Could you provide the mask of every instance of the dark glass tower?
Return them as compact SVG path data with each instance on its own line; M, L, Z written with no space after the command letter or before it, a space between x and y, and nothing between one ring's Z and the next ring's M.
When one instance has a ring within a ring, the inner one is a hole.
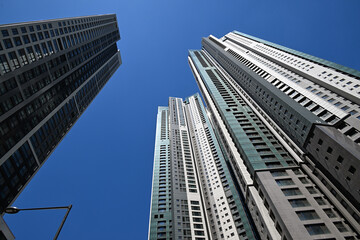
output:
M261 239L358 239L360 231L359 203L360 195L359 169L360 165L360 80L360 72L260 39L234 31L219 39L211 35L202 41L203 49L189 52L189 63L206 103L218 140L222 145L242 194Z
M59 19L0 25L0 190L0 213L13 202L25 186L44 163L50 154L121 64L121 58L116 43L120 38L117 22L115 14Z

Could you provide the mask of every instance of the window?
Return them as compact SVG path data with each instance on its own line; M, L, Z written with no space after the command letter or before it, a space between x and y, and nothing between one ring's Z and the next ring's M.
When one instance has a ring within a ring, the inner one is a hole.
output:
M332 153L333 149L330 147L328 147L327 151L330 155Z
M66 37L68 45L70 48L72 46L70 40L69 36Z
M47 56L48 55L48 51L45 43L41 43L41 45L44 55Z
M48 41L47 43L49 50L50 54L53 54L54 52L54 51L51 41Z
M278 185L279 186L283 186L294 185L294 181L293 183L292 179L280 179L276 180L276 182Z
M14 37L13 39L16 46L18 46L22 45L22 43L20 37Z
M356 168L355 168L352 166L350 166L348 170L351 174L354 174L356 172Z
M199 229L203 229L203 225L201 224L194 224L194 228Z
M331 98L327 101L330 102L332 102L336 99L332 98Z
M317 213L316 214L315 210L311 210L307 211L302 211L296 212L301 221L308 220L319 219L319 217Z
M265 162L265 163L268 168L272 168L281 167L282 166L280 162Z
M34 32L34 27L33 26L29 26L29 28L30 32Z
M347 228L345 226L342 222L335 222L334 224L340 232L348 232Z
M291 196L298 195L302 195L301 191L297 188L292 188L290 189L282 189L283 192L285 196Z
M195 235L202 236L204 236L204 232L203 231L199 231L195 230Z
M66 50L68 47L66 41L64 37L62 37L63 43Z
M326 224L312 224L308 225L305 225L305 229L306 228L310 235L314 235L325 234L329 233L329 232L328 228L324 225Z
M341 201L341 204L346 208L348 208L348 205L344 200L343 198Z
M30 43L30 39L29 39L28 35L23 35L25 36L22 36L24 43L25 44L26 44Z
M10 60L14 68L19 68L20 66L20 65L15 52L10 52L9 55Z
M26 59L26 54L24 50L25 49L21 49L18 51L20 58L20 59L23 65L24 65L28 64L27 57Z
M21 27L21 32L23 33L27 33L27 31L25 27Z
M5 48L8 49L13 47L12 43L10 39L5 39L3 40Z
M37 38L35 34L31 34L30 36L32 40L32 42L36 42L37 40Z
M323 141L322 139L319 139L318 144L321 145L322 145Z
M166 235L165 233L158 233L157 236L158 238L163 237L167 236Z
M337 162L342 163L344 159L342 156L340 156L337 158Z
M311 187L307 187L307 191L308 190L310 194L315 194L319 192L315 189L317 188Z
M44 38L43 34L41 33L43 32L38 32L38 34L39 40L43 40Z
M42 58L41 49L40 51L40 46L38 45L36 45L34 46L37 57L40 59Z
M288 174L284 171L272 171L271 173L273 177L282 176L288 176Z
M56 40L53 40L54 46L57 52L59 51L59 47L58 46Z
M299 178L299 180L303 183L304 184L305 184L309 183L308 179L304 177Z
M349 112L351 115L356 115L354 114L359 113L357 111L353 110Z
M157 230L160 231L165 231L166 229L166 227L158 227Z
M324 209L324 211L329 218L333 218L337 217L335 213L334 213L332 209Z
M326 204L325 200L321 197L317 197L315 198L314 198L319 205L326 205Z
M29 60L31 62L36 60L35 55L33 51L32 47L28 47L26 48Z
M17 35L18 34L18 30L15 28L13 28L12 31L13 35Z
M350 137L353 136L359 132L354 128L352 128L345 132L345 135L350 136Z
M343 106L341 109L345 111L346 110L350 108L347 106Z
M7 30L2 30L2 34L4 38L5 37L9 36L9 34Z
M0 55L0 70L2 73L6 73L11 71L10 67L5 55Z
M301 207L310 206L309 202L305 199L290 199L289 202L293 208Z

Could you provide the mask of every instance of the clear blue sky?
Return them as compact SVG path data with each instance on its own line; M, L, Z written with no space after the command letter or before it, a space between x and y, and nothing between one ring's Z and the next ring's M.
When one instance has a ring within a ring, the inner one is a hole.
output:
M0 0L0 24L37 20L111 13L116 13L122 39L117 43L123 59L123 64L57 148L14 204L18 208L53 206L73 204L73 208L64 227L59 239L147 239L157 105L167 105L168 96L185 97L194 94L198 89L187 63L187 50L201 48L201 38L210 34L220 37L233 30L239 31L360 70L360 1L354 0L281 1L199 0L102 0L98 1L86 0L63 0L59 1L43 0ZM52 239L65 211L26 212L4 217L19 240L35 239L40 240Z

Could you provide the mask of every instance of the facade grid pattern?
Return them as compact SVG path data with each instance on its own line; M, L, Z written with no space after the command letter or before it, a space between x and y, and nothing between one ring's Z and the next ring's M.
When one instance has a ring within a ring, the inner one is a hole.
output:
M359 175L360 147L359 96L356 92L360 82L354 71L278 45L234 31L219 39L212 36L202 39L203 49L189 51L189 64L206 103L213 127L228 162L228 168L239 185L239 192L249 212L252 225L257 231L261 239L357 239L360 233L359 208L359 182L352 180Z
M12 203L43 164L50 154L121 64L121 58L116 44L120 37L115 14L49 20L12 24L0 25L0 173L0 211L2 215L4 209Z

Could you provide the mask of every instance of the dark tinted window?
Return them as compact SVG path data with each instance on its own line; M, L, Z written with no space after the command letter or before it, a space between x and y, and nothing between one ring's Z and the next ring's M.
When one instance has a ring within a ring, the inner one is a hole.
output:
M2 34L4 38L5 37L9 36L9 34L7 30L2 30Z

